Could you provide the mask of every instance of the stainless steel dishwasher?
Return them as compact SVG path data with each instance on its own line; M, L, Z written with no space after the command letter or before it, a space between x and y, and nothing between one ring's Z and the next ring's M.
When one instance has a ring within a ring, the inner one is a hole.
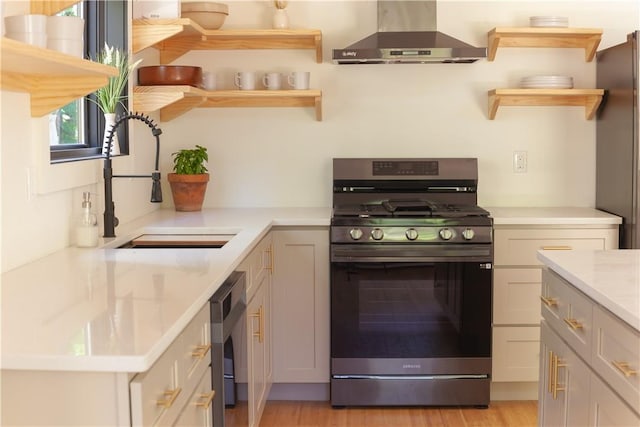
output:
M231 333L243 317L246 309L246 281L244 272L233 272L210 299L211 309L211 332L212 354L211 368L212 374L212 386L216 393L212 405L214 426L225 426L225 407L235 405L236 398L235 377L235 365L234 348Z

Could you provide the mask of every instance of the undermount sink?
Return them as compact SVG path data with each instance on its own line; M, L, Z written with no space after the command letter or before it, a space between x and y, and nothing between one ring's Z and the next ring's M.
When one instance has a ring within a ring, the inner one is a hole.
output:
M133 239L118 247L119 248L134 248L138 249L147 248L222 248L235 234L143 234Z

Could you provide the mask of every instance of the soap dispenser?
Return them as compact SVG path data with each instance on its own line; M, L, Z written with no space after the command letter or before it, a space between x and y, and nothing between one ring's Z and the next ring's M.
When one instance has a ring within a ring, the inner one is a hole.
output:
M99 233L96 214L92 211L91 207L90 192L83 192L82 212L80 216L79 221L76 227L76 245L79 247L94 247L98 245Z

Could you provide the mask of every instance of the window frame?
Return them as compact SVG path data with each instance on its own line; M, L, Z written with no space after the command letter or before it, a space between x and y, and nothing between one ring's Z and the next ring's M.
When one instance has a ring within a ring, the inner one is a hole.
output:
M85 17L85 30L84 37L86 58L96 58L106 43L126 51L128 50L128 2L124 0L83 0L83 5ZM96 104L90 101L86 97L81 100L84 104L84 139L87 144L68 144L50 146L50 163L57 163L102 158L102 138L104 130L104 119L103 114ZM118 129L118 135L121 145L120 150L122 155L128 154L128 126L125 121ZM120 115L128 109L128 101L124 98L123 103L126 107L119 106L116 113ZM128 84L124 90L128 93ZM95 99L93 93L88 96Z

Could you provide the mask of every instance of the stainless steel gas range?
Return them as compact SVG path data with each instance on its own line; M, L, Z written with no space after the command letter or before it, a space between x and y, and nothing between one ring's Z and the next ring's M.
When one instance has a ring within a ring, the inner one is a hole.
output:
M331 223L331 402L333 406L394 405L425 405L488 406L491 369L491 307L493 251L492 222L488 212L477 205L478 161L472 158L386 159L333 159L333 214Z

